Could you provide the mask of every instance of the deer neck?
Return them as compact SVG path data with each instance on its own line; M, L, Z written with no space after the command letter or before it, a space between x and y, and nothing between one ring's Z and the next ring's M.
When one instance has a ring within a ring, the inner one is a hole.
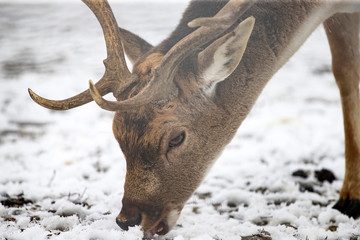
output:
M250 16L255 17L255 25L243 57L237 69L225 80L217 84L216 88L215 101L217 105L227 113L226 122L222 123L227 127L228 136L233 135L250 111L266 84L271 78L287 61L298 49L306 39L323 21L334 13L334 6L323 0L297 0L281 1L265 0L256 2L239 20L239 22ZM225 5L227 1L192 1L186 10L179 24L169 37L152 50L152 52L161 52L164 54L177 42L187 35L191 33L194 29L187 27L187 23L196 18L213 16L216 13Z
M329 15L331 11L331 6L327 5L322 5L315 1L286 1L286 3L279 1L271 1L269 2L260 2L250 9L244 17L254 16L256 20L255 26L244 55L237 69L226 80L219 83L216 90L216 101L220 105L230 114L230 123L233 129L237 129L249 112L266 84L279 68L284 65L287 61L298 49L315 28L323 22Z

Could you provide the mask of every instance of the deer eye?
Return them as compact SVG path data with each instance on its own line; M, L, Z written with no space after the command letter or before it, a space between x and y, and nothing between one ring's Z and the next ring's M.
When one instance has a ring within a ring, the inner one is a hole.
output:
M169 149L171 149L179 146L184 142L185 136L185 132L181 132L180 134L173 138L169 141Z

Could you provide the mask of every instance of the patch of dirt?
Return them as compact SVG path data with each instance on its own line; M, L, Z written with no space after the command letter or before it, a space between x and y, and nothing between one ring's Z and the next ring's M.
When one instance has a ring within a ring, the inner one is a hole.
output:
M25 206L23 205L33 204L33 201L29 199L24 198L23 194L20 194L16 196L12 197L11 198L7 193L1 195L2 200L0 200L0 203L4 206L9 208L13 207L18 208Z
M307 171L300 169L295 171L292 173L292 176L297 177L304 178L302 179L307 179L310 173Z
M265 226L269 224L269 217L259 217L257 218L253 220L252 219L252 223L258 226Z
M19 78L22 74L29 73L51 73L55 72L54 66L61 63L65 61L65 57L61 56L57 56L51 59L41 61L37 60L34 53L29 49L25 48L19 50L19 52L12 56L12 58L6 60L0 63L1 71L5 79L14 79Z
M290 223L282 223L279 225L283 225L288 228L292 228L296 230L298 229L298 228Z
M16 219L12 217L4 217L4 219L3 217L4 221L8 221L9 223L9 221L14 222L16 222Z
M332 73L331 65L323 65L321 66L320 66L312 70L312 71L315 75L319 75L330 74Z
M33 132L30 131L18 130L7 129L5 130L0 131L0 141L3 138L10 136L15 136L21 138L27 138L34 139L40 134Z
M97 161L97 162L93 164L93 166L98 173L105 173L109 170L109 166L105 166L99 161Z
M14 124L21 128L28 127L44 127L50 124L50 122L36 122L24 121L20 121L10 120L9 122L10 124Z
M297 178L304 179L295 182L299 185L299 191L302 192L312 192L321 195L321 192L317 191L316 187L322 186L325 181L331 183L335 180L337 179L332 171L331 171L327 169L323 169L314 171L314 175L315 179L319 182L313 181L305 181L312 173L309 171L301 169L298 169L292 173L292 176Z
M87 200L84 196L87 190L86 187L83 192L81 194L79 193L69 193L68 196L68 201L69 201L75 204L75 205L79 205L88 209L90 209L92 206L85 200Z
M355 235L351 236L349 240L359 240L360 239L360 235Z
M196 192L195 194L198 198L203 200L209 198L213 197L212 196L212 193L211 192L199 193Z
M34 140L35 139L43 135L44 133L43 128L50 124L49 122L41 122L19 121L15 121L11 120L9 121L11 128L0 130L0 144L7 140L14 142L15 142L20 138L26 138ZM40 130L34 130L34 128L38 129ZM31 128L31 131L30 129L26 128Z
M315 192L314 188L312 184L308 183L299 182L298 185L299 183L299 191L302 192Z
M244 240L272 240L271 234L268 232L264 230L262 230L259 234L248 236L242 236L241 239Z
M281 198L277 199L271 200L266 204L270 205L281 206L281 205L290 206L290 205L295 203L296 200L294 199L286 199L288 198L280 199Z
M193 213L195 214L199 214L200 213L199 208L198 206L194 206L192 210Z
M329 181L327 182L332 183L335 179L336 181L336 178L333 172L327 169L322 169L318 171L315 171L315 176L318 181L322 182Z

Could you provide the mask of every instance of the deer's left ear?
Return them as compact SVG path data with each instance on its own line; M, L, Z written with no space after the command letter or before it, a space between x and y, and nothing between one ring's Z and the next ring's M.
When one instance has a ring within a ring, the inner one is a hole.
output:
M153 46L143 39L137 35L125 29L121 28L119 28L119 29L121 33L121 39L125 53L128 58L133 65L134 65L137 60L144 54L152 48Z
M240 62L245 50L253 28L255 21L255 17L249 17L238 25L234 30L218 39L201 52L199 53L198 58L198 70L201 78L203 82L201 84L212 92L214 89L213 87L219 82L227 78L236 68Z

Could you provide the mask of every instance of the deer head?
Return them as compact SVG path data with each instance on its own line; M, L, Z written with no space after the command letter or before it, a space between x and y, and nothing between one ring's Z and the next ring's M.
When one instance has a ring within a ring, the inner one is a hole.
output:
M249 3L239 0L230 0L213 18L199 18L190 22L189 27L198 28L177 43L166 53L160 52L141 38L123 29L119 29L107 1L91 0L83 0L95 14L102 26L107 48L107 58L104 62L106 69L104 76L94 85L90 80L90 88L77 96L61 101L47 100L37 95L29 89L30 96L39 104L49 109L64 110L80 106L93 100L103 109L115 112L113 123L113 132L126 158L127 168L122 209L116 220L119 226L126 230L130 226L141 225L144 232L166 234L175 223L184 205L198 186L213 162L233 136L237 129L223 130L229 120L227 111L216 100L216 84L225 80L237 67L244 52L254 24L254 18L250 17L241 23L237 22L239 16L249 7ZM129 72L124 57L124 50L133 64L133 70ZM101 97L110 92L112 92L117 101L109 101Z

